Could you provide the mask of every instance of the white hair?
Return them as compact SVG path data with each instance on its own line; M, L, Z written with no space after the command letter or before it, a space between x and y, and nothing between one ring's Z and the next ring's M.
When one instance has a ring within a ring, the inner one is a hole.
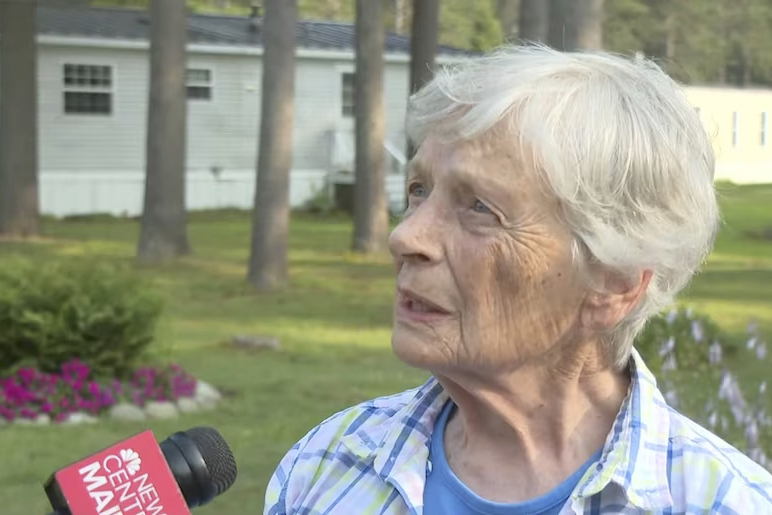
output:
M534 164L561 205L561 217L575 237L574 255L584 264L593 262L631 277L649 269L654 274L642 301L604 338L616 368L627 364L636 337L649 319L674 300L709 254L720 223L714 183L714 155L711 142L694 107L687 101L680 87L653 62L642 59L632 60L604 52L563 53L538 45L526 46L506 46L490 54L439 70L434 79L410 98L406 130L417 146L431 133L445 138L474 139L495 128L504 128L504 144L516 145L518 152Z

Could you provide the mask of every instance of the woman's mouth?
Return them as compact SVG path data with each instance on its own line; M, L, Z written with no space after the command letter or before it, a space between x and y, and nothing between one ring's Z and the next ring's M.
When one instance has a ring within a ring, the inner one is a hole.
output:
M429 322L436 321L448 318L451 314L449 311L423 298L409 290L399 289L398 292L397 311L396 316L398 320L420 322Z

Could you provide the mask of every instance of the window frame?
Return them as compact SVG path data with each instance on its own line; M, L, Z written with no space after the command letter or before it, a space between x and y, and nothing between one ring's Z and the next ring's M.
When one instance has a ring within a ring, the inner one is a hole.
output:
M340 80L341 95L340 96L340 116L346 119L353 119L356 115L356 72L348 70L341 70L339 74ZM346 78L350 76L351 78L350 93L350 102L347 102L347 93Z
M739 147L739 111L733 111L732 120L733 125L732 130L732 147Z
M188 101L201 102L213 102L215 94L215 73L213 67L200 65L187 65L185 71L186 75L185 78L186 98ZM209 81L191 81L188 74L192 71L206 71L209 75ZM209 97L196 97L190 96L190 88L207 88L209 91Z
M113 63L95 62L87 62L77 59L68 59L61 62L59 79L61 88L61 111L64 116L68 117L84 117L88 118L97 117L105 118L115 116L116 108L116 67ZM68 111L66 98L68 93L82 93L86 94L97 93L108 95L109 101L109 112L95 111ZM86 85L80 84L67 84L67 66L84 66L90 68L103 68L108 70L109 86Z

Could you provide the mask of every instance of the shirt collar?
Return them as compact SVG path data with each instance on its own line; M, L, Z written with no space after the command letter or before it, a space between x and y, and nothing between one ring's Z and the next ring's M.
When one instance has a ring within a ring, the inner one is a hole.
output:
M582 478L572 497L578 500L590 497L602 491L612 483L621 487L629 502L638 508L647 511L664 509L673 505L669 488L667 468L670 418L667 405L656 385L656 380L634 348L630 362L631 383L629 391L605 444L599 463ZM375 472L385 481L396 487L407 501L415 506L421 505L431 436L436 419L449 396L433 376L398 410L388 423L379 425L376 429L358 430L342 438L342 443L362 461L372 461Z
M646 511L661 510L672 506L673 502L670 492L667 468L670 426L670 416L668 407L656 384L656 379L644 362L637 350L633 349L630 362L631 386L604 446L602 456L597 466L583 480L575 491L576 497L585 498L600 492L612 483L619 485L632 505Z

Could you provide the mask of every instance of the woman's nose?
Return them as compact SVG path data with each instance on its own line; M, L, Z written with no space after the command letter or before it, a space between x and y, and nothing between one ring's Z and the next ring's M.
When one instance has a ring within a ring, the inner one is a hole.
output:
M443 225L438 214L436 207L427 199L404 218L395 228L389 236L389 248L396 261L413 261L417 263L431 263L439 261L442 255L442 247L441 242Z

